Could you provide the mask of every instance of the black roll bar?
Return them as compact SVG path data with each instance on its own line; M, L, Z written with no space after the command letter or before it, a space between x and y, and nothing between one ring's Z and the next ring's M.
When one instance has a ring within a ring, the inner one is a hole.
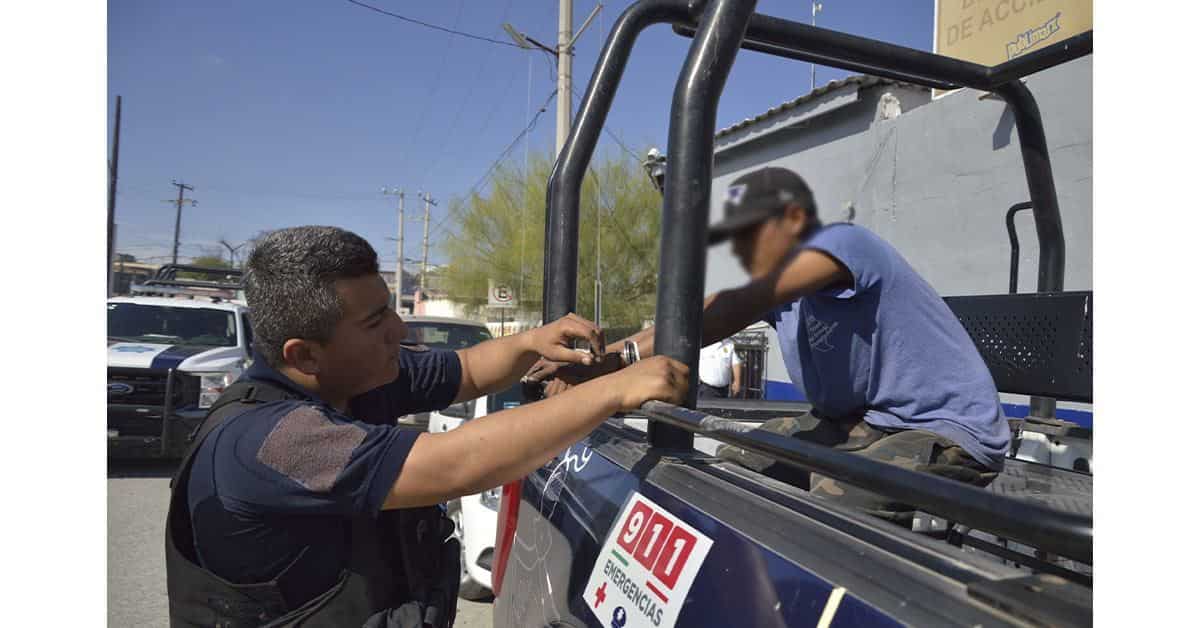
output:
M158 269L155 274L153 279L161 281L174 281L178 272L187 272L214 277L236 280L240 281L243 274L242 270L231 268L217 268L183 264L165 264Z
M579 203L581 186L625 67L637 36L649 26L660 23L671 23L689 19L689 0L642 0L627 8L616 21L601 53L567 138L556 160L547 188L544 270L543 321L549 323L575 310L577 293Z
M720 92L739 47L944 89L970 87L1000 94L1013 110L1039 243L1038 292L1062 291L1065 243L1045 135L1035 99L1019 78L1092 53L1091 31L1005 63L991 67L754 13L755 0L641 0L627 9L617 21L600 56L576 118L548 183L543 317L547 323L575 309L580 187L637 34L653 23L674 22L677 32L694 38L677 82L671 113L663 213L655 343L658 351L689 364L694 375L686 405L694 407L698 355L702 340L701 321L715 118ZM768 434L757 437L717 432L714 437L890 495L912 498L916 504L965 523L1090 562L1091 521L1020 503L1015 507L986 492L911 473L897 473L892 467ZM689 449L702 413L655 402L648 405L650 446ZM997 516L995 504L1005 505L1008 514Z
M958 523L1092 565L1093 524L1091 518L1055 510L1033 503L1002 496L946 478L911 471L820 445L763 431L739 431L730 426L734 421L653 400L642 406L640 412L652 419L692 433L697 433L805 470L818 472L919 507Z
M1015 204L1006 212L1005 221L1010 243L1010 249L1009 294L1016 294L1018 290L1019 253L1020 247L1015 224L1015 217L1017 212L1034 208L1033 204L1027 201ZM1030 396L1030 416L1054 419L1056 410L1057 400L1051 397Z
M967 87L992 92L1000 86L1056 65L1091 54L1093 43L1092 31L1088 31L992 67L774 17L755 13L751 20L741 47L759 52L912 83L938 89L952 89ZM696 29L693 24L675 23L673 31L685 37L693 37Z
M1006 213L1005 220L1010 242L1010 251L1009 294L1016 294L1018 286L1019 254L1020 248L1015 223L1016 212L1032 208L1032 203L1028 202L1022 202L1013 205Z
M655 351L690 365L690 382L685 405L694 409L697 401L699 352L703 343L702 332L703 294L707 255L706 236L710 202L716 113L720 96L754 10L755 0L711 0L705 7L698 30L676 83L671 111L664 190L654 343ZM674 449L692 449L692 434L666 423L652 422L648 426L648 437L652 446Z

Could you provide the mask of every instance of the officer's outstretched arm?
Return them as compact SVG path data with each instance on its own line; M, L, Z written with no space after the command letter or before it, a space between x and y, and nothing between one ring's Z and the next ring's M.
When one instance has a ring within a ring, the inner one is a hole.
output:
M513 385L541 357L561 362L591 364L595 356L599 355L604 345L603 333L596 324L575 314L571 313L552 323L517 334L485 342L457 352L462 366L461 384L455 402L465 401L504 390ZM571 349L577 339L590 346L590 352L582 353Z
M412 448L384 504L385 509L431 505L498 486L525 476L586 435L615 412L633 410L650 399L681 403L688 385L688 369L683 364L665 357L657 357L581 385L548 399L479 418L448 432L421 434Z

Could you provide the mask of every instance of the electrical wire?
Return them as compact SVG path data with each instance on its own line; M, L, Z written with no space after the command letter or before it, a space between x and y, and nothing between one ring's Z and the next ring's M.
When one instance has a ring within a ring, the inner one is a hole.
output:
M435 166L439 165L449 151L458 130L458 122L467 103L471 102L476 86L481 83L487 70L487 62L481 62L475 80L469 83L468 90L465 97L458 99L458 105L448 129L449 135L437 157L430 161L418 181L425 182L430 174L437 171ZM500 20L501 24L506 22L514 0L508 0Z
M368 4L355 0L346 0L350 3L386 15L411 23L455 35L468 38L516 48L522 48L514 43L493 39L439 26L390 12Z
M522 130L491 165L480 179L470 190L468 196L477 193L479 187L485 183L502 160L507 157L522 138L533 130L542 114L546 111L551 100L557 95L557 89L551 91L538 111L531 119L527 126Z
M556 89L551 91L541 107L533 116L527 126L518 134L492 163L482 176L468 192L468 198L476 194L478 190L491 176L493 172L498 166L512 151L522 138L533 130L542 114L546 111L550 102L557 93ZM436 233L453 214L448 211L445 217L434 226L430 233Z
M602 126L602 130L607 134L628 154L636 161L640 162L642 158L640 157L633 151L613 132L606 126ZM582 102L582 97L572 84L572 90L577 98Z
M425 128L425 120L432 105L436 100L437 93L440 89L445 72L446 61L450 55L451 46L447 45L444 49L439 69L436 74L434 86L424 99L424 105L417 120L412 142L412 146L420 146L419 140L423 135ZM456 27L461 18L465 0L459 0L458 9L454 23ZM408 157L414 153L410 151ZM406 167L405 171L410 170Z

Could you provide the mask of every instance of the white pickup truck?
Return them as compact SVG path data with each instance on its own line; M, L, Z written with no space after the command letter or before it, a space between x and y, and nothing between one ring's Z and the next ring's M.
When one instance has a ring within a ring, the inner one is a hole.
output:
M245 304L201 292L191 293L162 287L156 290L161 296L114 297L107 300L107 353L108 445L110 458L178 458L187 447L189 436L227 385L238 378L251 359L251 329Z

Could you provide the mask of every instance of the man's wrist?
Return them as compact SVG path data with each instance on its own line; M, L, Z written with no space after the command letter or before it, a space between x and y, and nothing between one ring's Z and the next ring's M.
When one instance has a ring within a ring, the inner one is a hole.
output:
M539 328L534 328L521 333L517 334L515 338L519 343L520 351L524 354L535 354L541 356L537 346L537 339L536 335Z

